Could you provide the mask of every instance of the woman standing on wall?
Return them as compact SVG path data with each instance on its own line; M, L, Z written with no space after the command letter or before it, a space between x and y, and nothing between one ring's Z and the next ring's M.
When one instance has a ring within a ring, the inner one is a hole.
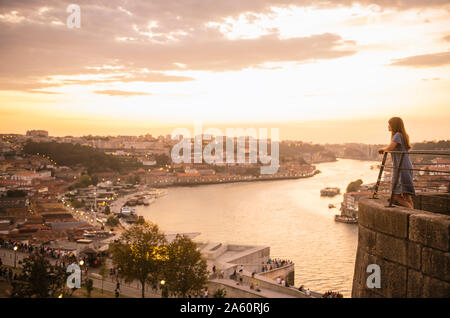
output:
M392 203L398 205L410 208L414 208L412 197L415 193L415 190L413 182L413 168L408 153L405 152L400 170L398 169L400 161L401 155L400 153L391 153L393 165L392 185L391 190L394 194ZM386 151L402 151L407 152L411 147L408 134L406 132L402 118L394 117L388 121L388 128L391 133L391 143L386 147L379 149L379 153L382 154ZM394 188L395 181L399 173L400 173L396 187Z

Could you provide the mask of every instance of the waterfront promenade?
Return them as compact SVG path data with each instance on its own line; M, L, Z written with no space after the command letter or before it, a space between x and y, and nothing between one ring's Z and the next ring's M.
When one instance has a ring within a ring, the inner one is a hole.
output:
M246 283L238 285L236 281L228 278L220 279L210 279L208 285L209 289L213 286L221 288L225 288L234 290L234 294L244 295L248 298L298 298L287 293L261 288L260 292L250 289L250 284ZM128 283L121 279L120 282L120 295L122 296L133 298L141 298L141 284L136 281ZM0 257L4 265L14 267L14 252L7 249L0 249ZM90 268L88 274L89 278L93 280L94 287L98 289L102 289L102 280L98 278L98 269ZM116 279L111 277L108 277L103 280L103 290L113 293L115 292L116 284ZM159 290L157 291L153 290L148 284L145 290L145 298L160 298L161 294ZM17 252L16 257L16 265L19 269L22 266L18 263L30 255L22 252ZM55 264L56 260L52 258L46 258L53 264ZM112 266L111 260L107 260L108 268ZM212 293L210 292L208 297L212 298Z

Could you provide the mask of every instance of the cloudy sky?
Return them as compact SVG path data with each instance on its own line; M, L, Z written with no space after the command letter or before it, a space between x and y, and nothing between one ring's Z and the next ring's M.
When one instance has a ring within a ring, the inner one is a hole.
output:
M331 1L299 0L159 0L133 1L0 0L0 133L23 133L28 129L48 129L51 135L118 134L166 134L176 127L192 128L194 120L202 120L205 126L226 127L279 127L281 139L299 139L320 142L385 142L387 137L386 121L393 116L403 116L413 141L450 138L450 6L448 0L353 0ZM81 28L67 28L68 5L72 3L80 5Z

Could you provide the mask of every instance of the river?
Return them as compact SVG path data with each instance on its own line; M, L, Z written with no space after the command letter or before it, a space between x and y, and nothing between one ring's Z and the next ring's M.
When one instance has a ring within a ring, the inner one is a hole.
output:
M379 162L341 159L335 162L316 164L317 168L323 172L313 177L302 179L236 183L169 188L169 194L147 207L138 207L137 212L148 220L157 223L163 231L194 232L202 232L195 240L238 244L270 246L272 258L292 259L295 263L295 286L302 284L314 291L323 292L328 290L339 291L350 298L357 244L358 226L334 222L334 215L339 213L338 209L342 200L342 195L331 198L320 197L320 189L329 186L338 186L343 193L348 183L360 178L366 183L376 182L378 170L371 170L370 166ZM335 204L337 208L328 209L329 202Z

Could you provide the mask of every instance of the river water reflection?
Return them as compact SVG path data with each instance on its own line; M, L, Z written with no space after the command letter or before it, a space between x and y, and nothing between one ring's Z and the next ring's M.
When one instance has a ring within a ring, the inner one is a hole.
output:
M351 290L357 244L357 225L335 223L334 218L342 201L342 195L331 198L320 197L320 189L327 186L338 186L343 193L348 183L360 178L366 183L376 182L378 171L369 168L379 162L340 159L336 162L317 164L322 173L310 178L305 179L207 185L191 187L174 187L169 189L169 194L147 207L138 207L137 212L148 220L157 223L163 231L202 232L196 240L229 243L270 246L272 258L292 259L295 263L295 286L302 284L313 290L321 292L329 290L339 291L347 297L351 295ZM335 204L337 208L328 209L329 202Z

